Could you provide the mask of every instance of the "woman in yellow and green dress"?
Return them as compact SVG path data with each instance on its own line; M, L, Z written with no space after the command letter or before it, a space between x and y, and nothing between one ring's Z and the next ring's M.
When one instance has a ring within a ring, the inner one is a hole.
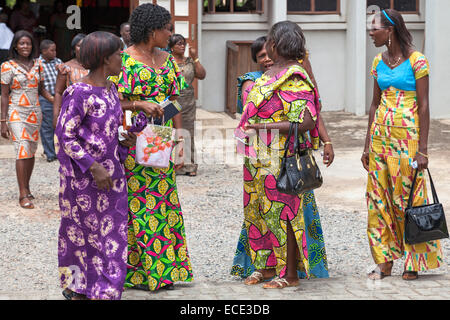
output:
M125 287L155 291L161 288L170 289L176 281L192 281L192 270L187 248L183 216L179 202L174 170L176 166L171 159L168 169L160 169L142 166L136 163L136 148L130 148L125 164L128 186L129 219L128 240L128 270L125 282ZM143 112L150 114L157 109L162 116L162 111L157 104L169 99L174 100L186 86L184 79L172 55L159 49L166 47L171 34L171 14L161 6L150 4L142 4L134 10L130 20L132 45L122 53L123 71L117 79L111 79L118 84L118 92L123 95L122 108L133 111L133 117ZM181 121L179 113L173 120L169 120L165 125L181 129ZM183 140L178 135L177 140ZM182 151L178 154L182 157Z
M384 10L374 16L370 34L376 47L388 46L386 52L378 54L374 59L371 73L374 78L374 94L369 116L369 124L364 152L362 158L363 165L368 172L368 179L366 196L368 208L368 236L372 255L377 267L368 277L375 280L390 276L394 260L405 258L403 280L414 280L418 278L418 272L437 268L442 265L442 249L439 241L435 241L413 245L405 244L404 237L405 210L408 202L414 172L413 163L417 162L419 172L416 190L414 192L413 206L425 205L428 200L423 172L428 166L429 102L428 96L429 80L429 64L424 55L412 49L412 37L406 27L402 17L396 10Z

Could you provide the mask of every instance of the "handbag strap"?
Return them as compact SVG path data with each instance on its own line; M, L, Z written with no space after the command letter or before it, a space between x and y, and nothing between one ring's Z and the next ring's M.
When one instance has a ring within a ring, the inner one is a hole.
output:
M419 170L417 168L416 170L413 181L409 196L407 208L412 208L413 197L414 195L414 190L416 183L417 178ZM439 201L435 188L429 169L427 168L428 173L433 197L434 204L440 203L439 202Z
M285 158L287 157L287 153L289 148L290 138L291 140L294 124L295 123L290 123L289 133L288 134L285 144L284 148L285 150L283 158Z

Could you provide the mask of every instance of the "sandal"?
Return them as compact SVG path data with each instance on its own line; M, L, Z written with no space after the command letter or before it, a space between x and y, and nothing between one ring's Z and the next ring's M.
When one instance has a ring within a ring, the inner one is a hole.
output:
M167 290L175 290L175 287L173 283L172 283L170 284L169 284L165 286L162 287L162 289Z
M62 293L63 296L68 300L84 300L85 298L85 296L77 293L68 289L65 289ZM74 298L78 298L79 299L74 299Z
M31 200L35 200L35 198L30 192L26 197Z
M383 271L381 269L379 264L372 272L368 274L368 278L371 280L381 280L387 277L391 276L392 269L393 265L393 262L389 262L391 263L386 263L390 265L390 267Z
M261 283L265 280L264 277L264 276L261 272L257 271L254 271L250 276L245 279L244 283L247 285L255 285Z
M34 206L30 199L29 200L28 196L24 196L24 197L19 198L19 204L22 208L27 209L34 209ZM27 202L23 203L21 202L24 200L27 199Z
M193 177L197 176L197 172L193 171L195 172L191 172L187 173L188 176Z
M412 271L404 271L402 275L402 279L406 281L410 281L417 280L419 276L418 277L418 272Z
M288 287L295 287L299 285L299 280L292 282L294 283L289 283L289 281L285 278L280 278L278 276L268 283L264 285L263 286L264 289L282 289Z

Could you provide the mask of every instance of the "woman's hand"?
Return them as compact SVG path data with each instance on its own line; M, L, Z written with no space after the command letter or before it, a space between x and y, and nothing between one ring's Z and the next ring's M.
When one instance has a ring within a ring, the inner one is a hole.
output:
M323 153L323 162L326 167L328 167L333 163L334 159L335 156L334 151L332 144L327 144L324 146Z
M146 101L140 101L139 104L139 109L144 112L148 115L155 118L161 118L164 114L164 112L162 108L158 105L154 103Z
M369 152L365 151L362 156L361 159L361 161L365 170L368 171L369 171Z
M6 139L9 139L10 135L10 132L8 126L6 122L1 122L1 136Z
M424 170L428 168L428 164L429 162L428 158L423 155L419 153L417 153L413 160L413 162L416 161L417 163L417 168L419 171L419 172Z
M106 169L101 165L97 162L94 162L90 168L91 169L89 169L93 176L99 190L106 190L109 192L112 187L113 187L113 183L111 177Z
M189 49L189 56L194 60L195 60L199 57L197 57L197 53L195 49L194 48L190 46Z
M248 124L244 124L243 129L245 134L251 137L256 135L260 129L260 125L258 124L252 124L246 123Z
M134 133L130 132L128 133L124 133L120 134L125 138L125 140L118 142L123 146L124 146L128 148L134 147L136 144L137 137Z

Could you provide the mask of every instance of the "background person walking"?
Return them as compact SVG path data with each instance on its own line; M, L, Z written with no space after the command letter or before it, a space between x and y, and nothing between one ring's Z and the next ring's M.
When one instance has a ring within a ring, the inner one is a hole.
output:
M63 62L58 58L56 56L56 44L50 40L43 40L40 45L41 54L39 58L43 67L45 89L51 96L51 100L48 100L44 97L40 95L39 100L43 116L42 124L40 132L44 153L48 162L56 161L56 156L54 144L53 112L53 106L56 81L58 73L57 68Z
M16 153L16 171L19 188L19 203L21 207L28 209L34 209L32 201L34 197L31 193L29 185L35 162L35 153L37 148L42 118L42 112L39 103L39 94L49 100L53 97L45 90L43 68L39 59L33 59L37 50L32 35L28 32L23 30L16 33L12 42L9 54L10 59L1 65L1 133L2 137L12 139Z

